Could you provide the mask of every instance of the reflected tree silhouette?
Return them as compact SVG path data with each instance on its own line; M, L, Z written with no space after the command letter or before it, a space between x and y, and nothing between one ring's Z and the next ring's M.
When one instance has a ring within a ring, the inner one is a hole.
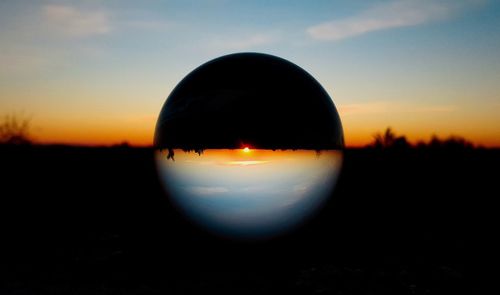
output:
M163 152L165 149L167 152L167 159L171 159L171 160L175 161L174 155L175 157L175 152L173 148L166 148L164 149L160 149L160 152ZM199 155L203 154L204 150L205 149L198 148L196 149L181 149L185 152L194 152L198 154Z

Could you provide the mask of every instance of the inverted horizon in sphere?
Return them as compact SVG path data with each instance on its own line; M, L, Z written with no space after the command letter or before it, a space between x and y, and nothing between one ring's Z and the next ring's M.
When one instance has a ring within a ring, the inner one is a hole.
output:
M243 150L206 150L202 155L175 149L175 161L168 160L164 152L156 151L156 158L161 181L169 193L172 200L181 210L203 227L221 234L239 237L265 237L290 229L304 221L307 216L319 208L331 194L342 164L342 151L325 151L319 154L314 151L301 150L289 151L253 150L251 157Z

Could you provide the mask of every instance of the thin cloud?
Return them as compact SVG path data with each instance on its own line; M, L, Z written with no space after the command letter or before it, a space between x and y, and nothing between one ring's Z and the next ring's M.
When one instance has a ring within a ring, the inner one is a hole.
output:
M462 7L465 3L457 4L456 2L446 1L412 0L403 0L401 1L394 1L387 3L380 4L351 17L322 23L311 27L307 29L307 33L314 39L328 41L334 41L356 36L367 33L387 29L419 25L445 19L451 16L456 11Z
M107 34L112 30L108 14L105 12L100 10L92 11L84 11L68 5L47 5L43 7L43 16L53 31L69 36L73 36L77 37L86 36Z
M228 188L223 187L219 187L199 186L194 186L192 187L187 187L186 190L190 193L195 195L204 196L214 195L223 194L229 192Z

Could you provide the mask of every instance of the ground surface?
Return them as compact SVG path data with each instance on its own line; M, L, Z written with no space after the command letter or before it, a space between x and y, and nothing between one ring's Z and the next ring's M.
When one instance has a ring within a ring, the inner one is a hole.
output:
M496 182L500 160L500 152L492 150L446 151L411 150L399 151L348 150L337 191L326 207L310 222L295 233L272 241L252 243L222 240L204 233L187 223L169 203L158 183L151 150L127 148L0 147L1 174L0 201L1 218L0 294L178 294L216 291L225 294L315 294L481 294L489 278L485 268L490 258L493 200L498 193Z

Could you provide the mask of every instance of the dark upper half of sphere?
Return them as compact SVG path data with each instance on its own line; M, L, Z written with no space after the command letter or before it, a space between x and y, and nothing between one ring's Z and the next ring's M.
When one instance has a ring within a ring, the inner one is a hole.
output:
M208 62L195 69L178 84L169 96L162 109L156 126L155 137L155 147L162 148L201 149L214 148L238 148L244 145L260 148L283 149L337 149L343 147L343 135L341 123L336 109L331 99L321 85L308 73L294 64L283 59L270 55L254 53L239 53L221 57Z

